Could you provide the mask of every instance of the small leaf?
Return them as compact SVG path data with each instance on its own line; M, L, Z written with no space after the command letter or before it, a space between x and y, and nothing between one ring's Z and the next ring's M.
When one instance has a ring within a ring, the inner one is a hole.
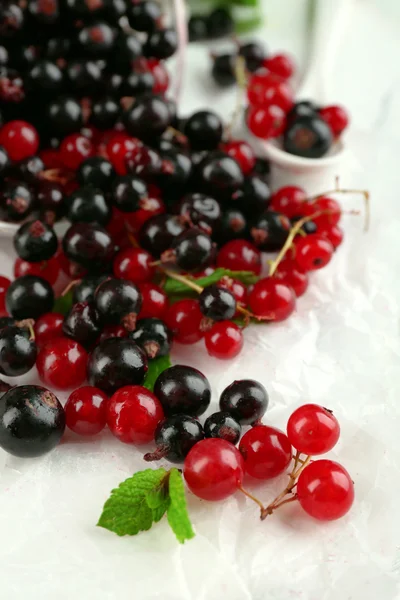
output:
M260 16L253 16L255 17L245 20L235 21L235 32L238 34L242 34L247 33L261 26L263 22L263 18Z
M199 286L204 287L219 282L223 277L227 277L238 280L247 285L253 284L260 278L250 271L233 271L221 268L217 268L213 273L208 276L196 279L191 279ZM188 286L181 282L171 278L167 278L164 285L164 291L169 295L185 294L192 291Z
M169 355L155 359L149 361L149 366L143 385L145 387L151 391L153 391L155 382L159 375L165 370L171 366L171 361Z
M53 308L53 312L59 313L65 316L69 311L72 307L73 303L73 294L71 289L68 293L63 296L56 298Z
M166 473L165 469L161 468L156 470L148 469L137 473L120 484L118 488L112 490L111 495L104 505L103 510L97 525L114 532L119 536L128 535L135 535L142 531L150 529L154 521L158 520L153 515L153 511L149 506L147 502L147 495L157 488L165 477Z
M170 502L168 487L169 479L169 473L166 474L157 487L153 489L146 494L146 501L150 509L152 510L154 522L159 522L166 512L169 506Z
M169 524L176 536L179 542L183 544L187 540L192 539L195 535L189 518L182 476L178 469L174 468L170 470L169 483L169 488L170 504L167 511L167 516Z

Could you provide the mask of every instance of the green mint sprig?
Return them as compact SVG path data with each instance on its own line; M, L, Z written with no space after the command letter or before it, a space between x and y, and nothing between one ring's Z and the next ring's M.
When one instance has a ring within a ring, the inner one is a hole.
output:
M233 271L222 268L218 268L208 276L200 278L194 279L193 280L198 286L205 287L209 285L217 283L224 277L232 278L240 281L246 285L254 284L260 278L250 271ZM190 293L193 291L184 283L168 277L167 278L164 284L164 290L167 295L177 295Z

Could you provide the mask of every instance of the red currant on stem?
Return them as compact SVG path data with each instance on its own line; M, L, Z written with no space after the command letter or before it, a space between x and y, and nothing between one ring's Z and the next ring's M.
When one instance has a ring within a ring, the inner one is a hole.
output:
M271 277L260 280L254 284L253 288L249 296L249 306L256 317L277 322L282 321L289 317L295 309L296 303L296 297L293 289L279 280Z
M244 459L246 472L254 478L266 480L276 477L286 470L292 458L292 451L291 444L287 436L283 432L276 428L264 425L256 425L244 434L240 442L239 449Z
M304 213L302 211L303 204L307 199L306 193L303 188L295 186L284 186L276 191L272 196L271 201L271 207L272 209L285 215L289 218L291 218Z
M330 410L315 404L306 404L301 406L293 412L288 421L287 428L287 434L291 444L299 452L308 455L317 455L328 452L336 445L340 435L340 427L338 422Z
M146 250L139 248L128 248L120 253L119 252L114 261L113 270L116 277L128 280L134 283L141 283L151 280L155 271L153 264L154 261L152 257Z
M302 296L308 288L309 280L307 273L303 272L294 260L290 258L285 258L279 265L274 274L274 278L279 279L279 281L287 286L292 288L296 295L298 297Z
M338 226L334 225L326 228L319 229L319 233L330 241L330 242L335 249L342 243L344 235L343 230Z
M100 390L91 386L84 386L72 392L65 405L65 409L66 423L67 427L76 433L84 436L97 434L105 427L106 423L107 408L108 397Z
M318 227L328 227L333 225L337 225L341 217L342 211L339 203L335 200L326 196L323 196L311 201L304 202L300 210L297 214L300 214L304 216L310 216L314 215L312 219Z
M256 163L256 157L253 150L250 145L246 142L241 140L233 140L222 145L222 150L228 154L236 160L240 164L243 174L247 175L251 173Z

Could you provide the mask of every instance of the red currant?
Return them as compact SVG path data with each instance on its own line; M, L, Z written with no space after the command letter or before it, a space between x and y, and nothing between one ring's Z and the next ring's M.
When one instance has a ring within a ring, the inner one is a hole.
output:
M109 233L115 242L118 244L121 239L126 235L125 218L125 214L120 212L119 210L114 207L112 207L111 217L110 221L106 224L106 229Z
M320 234L309 234L305 237L297 238L294 243L296 261L300 268L305 271L310 271L320 269L329 263L333 255L334 249L330 241Z
M141 142L135 138L131 138L125 133L118 133L111 138L106 147L106 150L108 158L113 165L116 171L120 175L126 175L127 171L125 161L127 154L131 152L137 152L138 148L142 146Z
M59 168L63 166L60 155L59 150L49 148L40 151L39 156L43 162L46 169L52 169Z
M273 210L283 214L289 218L304 214L302 211L302 205L307 199L306 193L303 188L295 186L286 186L279 189L272 195L271 202L271 207Z
M309 280L307 273L301 271L299 267L295 261L289 258L285 258L279 265L274 274L274 278L279 279L280 282L293 289L297 297L302 296L308 288Z
M184 344L192 344L200 340L204 334L201 329L201 325L203 318L203 314L201 313L198 301L193 299L183 299L176 302L169 307L165 315L165 321L167 325L173 333L175 341Z
M79 343L71 339L65 338L59 338L50 341L39 351L36 364L40 379L47 385L62 390L80 386L86 380L86 368L88 357L87 353Z
M148 282L138 284L138 286L142 295L142 306L138 318L141 319L149 317L153 317L163 319L168 307L168 298L164 291L156 284Z
M338 421L330 411L316 404L306 404L301 406L293 412L288 421L287 428L287 433L292 446L301 453L308 455L317 455L330 451L336 444L340 435L340 427Z
M233 240L224 245L220 250L217 257L217 266L223 268L235 271L250 271L258 275L261 273L261 253L254 245L247 241L239 239L240 240Z
M295 69L295 65L293 59L289 56L285 54L276 54L264 60L263 66L269 71L285 80L290 78L294 73Z
M235 159L239 164L241 168L244 175L250 174L253 170L256 163L256 157L253 150L250 145L246 142L241 140L233 140L222 145L222 150Z
M4 147L8 154L10 159L15 162L19 162L36 154L39 146L39 138L37 130L32 125L27 122L19 120L7 122L0 130L0 145Z
M327 123L333 133L334 137L339 137L344 130L348 127L349 121L349 114L343 107L339 106L328 106L320 109L319 114L323 120Z
M253 313L258 316L274 321L282 321L289 317L295 309L296 303L296 297L292 288L282 283L277 279L269 277L261 279L255 284L249 296L249 305Z
M168 90L169 84L169 75L167 70L162 62L158 60L153 58L149 58L146 62L146 66L153 76L155 81L153 89L153 94L164 94Z
M16 278L25 275L36 275L48 281L52 286L56 281L60 272L60 265L58 259L54 257L46 261L31 263L20 258L17 258L14 264L14 275Z
M125 279L133 282L134 283L140 283L148 281L153 277L156 268L151 264L155 261L150 254L145 250L140 248L129 248L117 254L113 265L114 275L118 278Z
M93 153L93 145L91 141L80 133L75 133L66 137L62 142L60 148L60 155L63 165L67 168L75 171L85 159L89 158Z
M230 321L220 321L213 324L213 325L205 334L205 343L207 351L209 355L220 359L231 359L238 355L242 349L244 343L242 330L234 323Z
M0 313L2 313L6 311L5 300L5 298L7 290L11 284L11 282L7 277L1 276L0 277Z
M58 313L46 313L37 319L34 326L35 337L35 341L38 347L42 347L49 342L57 338L63 337L63 328L64 316Z
M154 197L148 197L140 203L142 208L132 213L125 213L125 218L134 232L139 232L139 231L147 220L154 216L165 213L165 206L163 202L160 198Z
M323 213L311 218L318 227L325 228L333 225L337 225L341 217L341 205L335 200L328 197L322 197L312 202L304 202L300 214L306 216L312 216L316 213Z
M149 443L154 439L154 435L157 425L164 417L163 409L161 404L154 394L142 386L134 385L123 387L115 392L109 401L107 408L107 423L112 433L121 441L125 443L139 445Z
M123 338L127 337L128 333L124 327L120 325L109 325L105 326L98 340L99 344L100 343L108 339L115 338Z
M77 264L70 261L60 248L55 257L59 263L62 271L69 277L73 279L81 277L85 275L86 271L83 267Z
M92 386L84 386L71 393L64 407L67 427L79 435L88 436L96 434L103 430L106 424L108 398L104 392Z
M205 500L214 501L222 500L235 493L237 489L241 487L244 475L244 462L240 453L234 445L222 439L216 438L211 438L200 441L194 445L185 459L183 472L186 483L193 494Z
M245 461L245 469L248 474L258 479L271 479L281 474L287 469L292 457L292 449L288 437L280 430L270 426L258 425L251 428L242 438L239 445L239 449Z
M277 105L270 104L265 106L260 106L250 107L247 116L247 124L249 129L254 136L264 139L274 138L281 136L285 129L286 123L286 116L283 110Z
M250 79L247 92L250 105L255 106L265 107L269 105L275 105L282 109L285 114L292 108L294 100L293 92L290 87L282 78L265 71L254 74Z
M296 490L297 497L302 507L308 514L316 519L323 521L328 521L338 519L345 515L350 509L354 500L354 485L350 476L346 469L336 462L329 460L317 460L306 467L299 477Z
M332 245L335 249L342 243L344 236L344 232L338 225L334 225L326 228L319 229L319 233L327 239L329 240Z

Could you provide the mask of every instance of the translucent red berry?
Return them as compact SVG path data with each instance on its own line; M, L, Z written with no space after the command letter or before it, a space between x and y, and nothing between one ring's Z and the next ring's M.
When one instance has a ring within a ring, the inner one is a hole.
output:
M231 359L238 355L242 349L244 343L242 330L234 323L228 320L216 322L205 334L205 343L208 354L216 358L223 359Z
M138 283L139 289L142 295L143 300L141 309L137 318L140 319L151 317L163 319L164 316L168 308L168 298L167 296L160 286L150 282Z
M281 474L287 469L292 457L292 450L290 442L285 433L280 430L270 426L262 425L258 425L253 427L245 433L240 442L239 449L244 459L245 469L248 474L258 479L271 479Z
M311 216L314 223L319 227L325 228L333 225L337 225L340 220L342 211L339 203L334 199L327 197L322 197L312 202L304 202L301 208L300 214L306 216ZM320 213L322 214L315 214Z
M145 250L140 248L129 248L117 254L113 264L114 275L119 278L126 279L135 283L140 283L148 281L153 277L156 268L151 264L155 261L150 254Z
M47 386L63 390L77 387L85 381L86 377L86 368L88 357L87 353L79 343L67 338L58 338L50 341L39 351L36 364L40 378Z
M247 175L251 173L256 163L256 157L253 150L250 145L246 142L241 140L233 140L222 145L222 150L235 159L239 164L242 170L243 174Z
M292 108L294 99L292 90L285 80L265 70L253 75L250 79L247 91L249 102L251 106L256 106L265 107L269 105L274 105L279 107L286 113Z
M0 130L0 146L3 146L7 152L11 160L17 162L21 161L36 154L39 146L39 136L37 130L30 124L24 121L17 120L6 123Z
M292 446L301 453L312 456L328 452L336 445L340 435L340 426L335 416L328 410L316 404L306 404L301 406L293 412L288 421L287 428L287 433Z
M295 186L284 186L276 191L272 196L271 201L271 207L273 210L283 214L289 218L304 214L302 211L302 204L306 201L307 197L306 193L303 188Z
M146 62L146 66L153 76L155 81L153 89L153 94L164 94L168 90L169 84L169 75L167 70L165 67L163 62L158 60L154 58L149 58Z
M295 261L290 258L285 258L279 265L274 274L274 278L279 279L280 282L293 289L297 297L302 296L308 288L309 280L307 273L301 270Z
M64 316L58 313L46 313L37 319L34 326L35 337L35 341L38 347L41 348L50 341L54 340L54 339L63 337L63 328Z
M56 282L60 271L60 265L57 259L55 257L45 261L32 263L19 258L17 258L14 264L14 275L16 278L24 275L36 275L48 281L52 285Z
M235 271L251 271L257 275L259 275L261 271L261 253L252 243L240 239L238 240L233 240L224 245L220 250L217 257L217 266Z
M322 119L328 124L334 136L335 137L339 137L344 130L348 127L349 123L349 114L343 107L336 105L332 106L325 107L319 110L319 114Z
M249 129L253 135L262 139L266 139L278 137L282 135L286 126L286 116L284 111L277 105L269 104L270 105L250 107L247 116L247 124Z
M344 236L344 232L340 227L336 225L332 225L332 226L324 228L319 228L318 230L320 234L330 241L330 242L335 249L342 243Z
M253 313L258 316L273 321L282 321L289 317L295 309L296 303L296 297L292 288L282 283L277 279L269 277L259 280L254 286L249 295L249 305Z
M68 428L80 435L87 436L94 435L103 430L106 424L107 408L108 398L104 392L92 386L84 386L71 393L65 405L66 424Z
M168 309L165 315L165 322L174 335L174 340L183 344L193 344L200 340L205 335L201 328L201 324L204 317L200 309L198 301L194 299L182 299L172 304Z
M65 138L62 142L59 150L62 163L67 168L76 171L83 161L91 156L92 156L94 150L92 142L85 136L79 133L74 133Z
M138 148L142 146L142 143L138 140L129 136L125 133L121 132L113 136L107 144L106 149L107 156L116 171L120 175L127 175L126 161L125 160L128 153L137 151Z
M11 282L7 277L1 276L0 277L0 313L2 313L6 311L5 300L5 298L7 290L11 284Z
M290 78L294 74L295 70L295 64L293 60L289 55L283 54L276 54L264 60L263 66L269 71L274 74L286 80Z
M305 271L310 271L320 269L329 263L333 255L334 249L330 241L322 235L317 233L315 234L311 234L301 238L296 239L294 243L295 251L295 259L300 268Z

